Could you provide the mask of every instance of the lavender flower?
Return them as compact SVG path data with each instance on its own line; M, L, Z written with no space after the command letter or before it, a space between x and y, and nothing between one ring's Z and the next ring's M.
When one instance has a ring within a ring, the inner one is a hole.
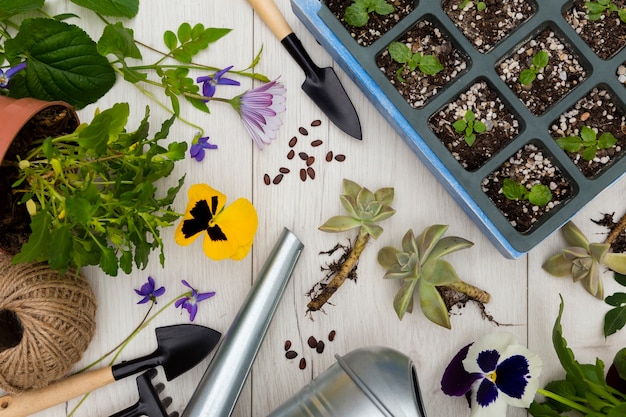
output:
M193 142L190 148L190 153L191 157L195 159L199 162L203 160L205 156L205 149L217 149L218 147L217 145L208 143L209 137L200 137L195 144Z
M283 122L277 116L286 110L285 104L286 98L286 87L276 79L259 87L247 91L229 101L233 107L240 115L245 126L257 147L261 150L264 144L270 144L271 140L276 139L276 132Z
M165 293L165 288L163 287L156 288L156 285L154 280L150 275L147 282L143 284L139 290L135 289L134 291L139 295L143 297L137 304L142 304L152 301L156 304L157 302L157 298Z
M223 77L224 74L234 67L230 66L219 71L212 76L201 76L196 79L196 83L202 83L203 96L208 97L213 97L216 91L216 85L229 85L238 86L241 84L237 81L229 78ZM206 102L207 100L203 100Z
M190 316L190 321L194 320L197 313L198 308L197 303L210 298L214 296L216 292L198 293L196 289L191 286L186 280L180 281L186 286L191 289L191 295L180 298L175 303L176 308L180 307L187 310Z
M5 73L1 68L0 71L0 88L7 88L10 80L16 73L26 68L27 64L26 62L23 62L11 68L9 68Z

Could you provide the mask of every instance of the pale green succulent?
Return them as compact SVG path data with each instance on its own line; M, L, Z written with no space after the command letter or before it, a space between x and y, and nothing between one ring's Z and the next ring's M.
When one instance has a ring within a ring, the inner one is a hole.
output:
M406 312L412 312L414 294L417 289L421 309L427 318L440 326L450 328L449 314L446 305L437 288L441 286L448 286L465 293L475 299L485 302L489 301L489 295L483 291L461 281L452 265L441 258L447 254L473 246L473 243L463 238L454 236L442 237L448 229L448 225L432 225L424 230L419 236L416 237L411 229L403 236L401 249L389 246L382 248L378 254L378 263L388 270L383 278L400 279L404 281L392 304L400 320Z
M344 194L340 196L341 203L349 215L347 216L334 216L327 220L319 229L328 232L341 232L360 227L368 234L376 239L382 234L383 230L377 223L390 217L395 214L395 210L390 205L394 197L394 189L389 187L380 189L373 193L368 189L350 180L344 179L343 184Z
M561 230L568 246L559 253L551 257L543 264L542 268L552 275L559 277L572 276L574 282L580 281L589 293L600 299L604 298L603 284L600 278L600 269L602 265L620 274L626 274L626 253L610 253L610 243L591 243L577 226L572 222L568 222Z

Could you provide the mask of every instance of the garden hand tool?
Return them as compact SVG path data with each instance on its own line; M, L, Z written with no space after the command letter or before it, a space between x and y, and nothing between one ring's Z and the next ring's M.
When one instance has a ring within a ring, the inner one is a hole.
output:
M183 413L182 417L229 417L232 412L278 304L301 252L304 246L297 237L285 228L272 252L267 259L253 286L230 327Z
M201 326L189 324L173 325L155 329L157 341L157 349L151 354L112 366L92 371L76 374L43 388L26 392L16 395L7 395L0 398L0 417L25 417L31 414L64 402L120 379L157 366L162 365L168 381L173 379L192 368L208 355L217 344L221 334L213 329Z
M111 417L137 417L141 416L158 417L179 417L177 411L168 415L166 409L172 402L171 397L167 397L162 400L158 397L164 388L164 384L160 383L153 385L152 381L157 374L157 369L150 369L136 378L139 395L139 401L133 405L110 416Z
M306 77L302 86L303 90L334 124L348 134L361 141L362 135L359 118L352 103L335 72L331 67L321 68L314 63L304 48L301 42L293 32L273 0L247 0L278 39L304 71Z

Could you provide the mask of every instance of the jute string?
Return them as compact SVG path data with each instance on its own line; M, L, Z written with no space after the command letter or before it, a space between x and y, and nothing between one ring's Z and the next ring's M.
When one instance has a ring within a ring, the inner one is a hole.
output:
M83 276L74 277L74 273L62 276L43 263L29 263L12 265L10 257L0 254L0 311L7 310L14 313L20 322L23 329L23 335L19 345L0 351L0 388L10 393L18 393L24 390L41 388L69 373L87 348L95 331L96 298L88 282Z

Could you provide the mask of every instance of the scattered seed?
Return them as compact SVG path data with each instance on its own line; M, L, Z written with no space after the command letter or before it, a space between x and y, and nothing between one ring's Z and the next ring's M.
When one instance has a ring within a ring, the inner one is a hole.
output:
M334 159L337 161L341 162L345 161L346 157L346 156L342 154L337 154L339 155L336 155Z
M264 183L267 185L269 185L271 181L270 176L267 174L265 174L264 177Z
M312 141L311 144L312 147L317 147L323 144L323 141L319 139Z
M301 152L298 154L301 159L306 161L308 158L309 157L307 153L303 152Z
M311 126L314 127L320 126L321 124L321 120L315 120L311 122Z
M334 339L336 335L336 331L334 330L330 331L330 332L328 336L328 340L332 342Z
M288 359L293 359L298 356L298 353L292 350L290 350L285 353L285 357Z
M310 348L316 348L318 344L318 343L317 339L313 336L310 336L307 341L308 344Z
M333 153L334 152L330 151L326 154L326 158L325 158L327 162L328 162L332 161L333 157Z
M272 184L279 184L282 180L284 175L283 174L279 174L275 176L272 182L274 183Z
M308 167L310 168L307 168L307 173L308 175L312 180L315 179L315 171L312 167Z
M301 358L299 364L299 369L303 370L304 369L306 368L306 360L305 358Z
M284 173L282 174L286 174L290 172L290 170L289 169L285 167L281 167L279 170L279 172Z
M324 342L321 340L319 341L318 342L316 348L317 353L321 354L324 350L325 346Z
M297 136L296 138L295 136L291 138L289 142L289 147L293 148L296 145L297 141Z
M301 169L300 170L300 178L302 181L306 181L307 175L307 171L303 168Z
M315 161L315 157L313 156L309 156L306 161L306 165L310 167Z
M292 151L291 149L287 155L287 158L290 160L294 158L295 154L294 150L292 148Z
M284 344L284 349L285 351L289 351L290 347L291 349L292 343L290 340L286 340Z
M299 130L300 134L305 135L305 136L308 135L308 132L306 128L302 127L300 127Z
M580 118L581 121L585 121L590 117L590 113L588 112L586 112L582 114Z

